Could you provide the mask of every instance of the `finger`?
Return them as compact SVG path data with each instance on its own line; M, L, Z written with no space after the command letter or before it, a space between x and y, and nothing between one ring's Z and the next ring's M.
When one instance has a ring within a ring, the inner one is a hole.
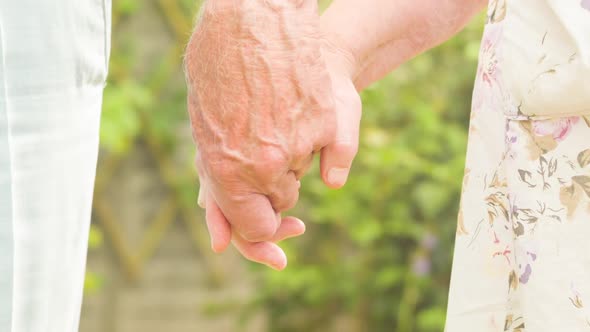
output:
M320 166L322 177L324 181L329 187L336 188L340 188L346 183L353 160L358 150L359 132L362 109L360 98L354 86L350 80L340 80L340 83L332 83L342 85L342 87L335 87L335 104L337 116L337 128L335 137L332 142L322 149L321 153Z
M225 217L210 193L209 192L206 201L206 221L211 240L211 246L213 251L217 253L221 253L227 248L231 241L231 226Z
M249 260L266 265L276 270L281 270L285 268L287 264L287 259L283 250L277 245L271 242L250 242L240 236L238 233L234 232L232 241L237 250L246 258Z
M252 261L267 265L278 270L283 269L286 265L286 257L282 249L270 242L263 242L255 243L249 242L244 239L238 234L234 234L233 243L241 254L248 259ZM305 232L305 226L302 221L294 217L285 217L282 222L281 225L272 241L273 242L279 242L285 239L301 235Z
M274 190L268 196L269 199L274 211L279 212L285 211L290 209L294 207L298 201L300 184L294 172L290 171L277 182L278 183L273 184Z
M208 183L209 190L214 190L213 193L217 203L224 215L231 225L233 230L240 234L243 238L251 242L259 242L271 240L276 232L280 224L280 220L277 216L269 200L265 195L259 194L249 194L241 196L230 196L221 191L216 191L212 188L218 189Z
M294 237L299 236L305 233L306 228L304 223L300 219L293 217L284 217L282 221L281 225L277 231L272 241L276 243L284 240L290 238Z

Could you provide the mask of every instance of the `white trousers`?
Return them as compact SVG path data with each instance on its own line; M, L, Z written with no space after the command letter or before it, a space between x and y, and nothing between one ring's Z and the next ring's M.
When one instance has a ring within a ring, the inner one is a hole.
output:
M98 148L98 133L102 93L106 78L110 37L110 0L0 0L0 332L73 332L78 330L82 294L93 188Z

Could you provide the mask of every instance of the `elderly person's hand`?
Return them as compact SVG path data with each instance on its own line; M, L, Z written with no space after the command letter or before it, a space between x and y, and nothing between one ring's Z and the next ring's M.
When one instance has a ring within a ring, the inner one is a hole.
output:
M198 148L197 166L201 182L200 204L204 204L213 249L218 252L224 250L232 237L234 244L245 257L281 269L286 265L286 256L274 242L303 233L305 225L294 217L281 218L281 212L292 208L297 202L301 178L311 163L314 152L321 152L321 176L330 187L338 188L344 184L357 149L360 114L360 99L350 79L350 59L345 52L327 43L320 31L317 0L212 0L204 3L201 17L188 45L186 57L186 70L189 89L188 103L194 137Z

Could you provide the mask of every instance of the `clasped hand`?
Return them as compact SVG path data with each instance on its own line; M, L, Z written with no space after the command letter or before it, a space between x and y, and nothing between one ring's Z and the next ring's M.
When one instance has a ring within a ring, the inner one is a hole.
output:
M287 265L286 255L276 243L284 239L302 234L306 230L303 222L294 217L282 217L281 213L294 207L298 199L301 179L312 162L314 155L319 152L322 178L329 187L338 188L345 184L353 158L357 152L361 102L352 80L354 60L350 52L338 47L322 32L316 0L217 0L205 2L197 25L188 45L185 60L188 89L188 106L197 152L196 163L200 179L199 205L204 207L213 250L221 253L231 242L245 258L282 270Z

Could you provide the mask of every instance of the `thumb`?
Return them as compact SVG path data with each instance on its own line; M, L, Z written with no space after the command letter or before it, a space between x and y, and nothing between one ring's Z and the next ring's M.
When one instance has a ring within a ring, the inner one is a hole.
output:
M340 188L346 183L351 166L358 150L360 120L362 111L362 106L359 94L350 79L333 79L334 98L334 105L336 112L337 129L335 136L331 142L321 150L321 154L320 167L323 181L331 188Z

